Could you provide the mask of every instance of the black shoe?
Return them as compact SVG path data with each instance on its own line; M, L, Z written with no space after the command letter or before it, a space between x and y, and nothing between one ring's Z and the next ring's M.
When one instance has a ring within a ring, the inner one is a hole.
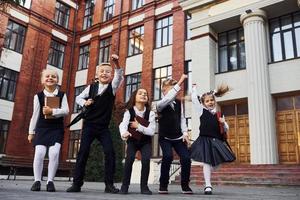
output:
M46 186L47 191L50 192L55 192L56 190L53 182L51 181L50 180Z
M160 185L158 193L161 194L168 194L168 186L164 186Z
M193 194L193 192L191 188L190 188L188 184L183 184L181 185L182 189L182 194Z
M206 186L204 189L204 194L207 195L211 195L212 193L213 188L210 186Z
M106 193L118 193L119 191L120 190L113 185L106 185L105 190Z
M129 186L122 185L120 190L119 193L122 194L128 194L128 190Z
M40 191L41 189L41 182L39 181L35 181L32 186L31 189L31 191Z
M70 187L65 191L70 192L81 192L81 187L73 183L71 187Z
M141 189L141 194L150 195L152 195L152 190L151 192L148 186L143 186Z

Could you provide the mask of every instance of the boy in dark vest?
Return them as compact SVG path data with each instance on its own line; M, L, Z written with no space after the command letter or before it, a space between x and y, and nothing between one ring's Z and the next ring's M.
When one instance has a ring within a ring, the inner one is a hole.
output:
M105 175L104 180L106 185L105 190L106 193L117 193L120 191L114 186L115 162L115 153L110 132L108 127L111 119L112 111L114 104L116 91L119 87L123 79L123 70L119 68L118 55L112 54L111 59L115 67L114 77L112 80L112 66L108 63L102 63L99 67L97 71L98 82L88 86L80 95L76 97L76 103L83 107L85 106L88 110L88 111L84 118L80 148L77 157L75 169L75 173L73 179L73 183L71 187L67 189L67 192L80 192L85 173L85 169L87 162L91 144L96 139L101 143L105 156ZM96 94L94 99L91 99L90 94L90 89L95 90L96 87Z
M189 185L191 162L189 153L188 148L186 143L190 143L188 136L186 122L183 113L183 107L181 101L175 98L180 89L180 86L184 81L187 77L187 75L183 74L178 82L173 79L166 79L162 84L162 88L163 98L157 103L157 107L159 128L159 142L162 150L163 156L161 166L161 170L159 192L161 194L168 194L169 174L171 164L173 160L173 147L176 152L180 158L181 168L181 185L183 194L191 194L193 193Z

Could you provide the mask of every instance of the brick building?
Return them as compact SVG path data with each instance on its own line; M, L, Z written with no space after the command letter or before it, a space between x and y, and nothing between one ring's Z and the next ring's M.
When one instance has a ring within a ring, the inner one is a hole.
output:
M299 111L300 107L300 60L300 13L296 0L251 1L221 0L214 1L194 0L61 0L54 1L27 0L24 6L8 8L6 12L0 11L0 35L4 36L0 41L3 46L0 61L0 155L33 156L33 148L27 143L27 132L32 110L32 100L35 93L41 89L40 80L40 71L45 68L55 68L59 73L61 78L59 84L62 90L67 92L70 109L70 115L67 122L74 118L79 109L74 103L75 96L79 94L94 77L98 64L109 61L109 55L117 52L120 56L120 64L125 67L125 81L117 94L117 101L124 102L137 87L142 86L149 91L154 101L161 98L160 84L165 78L172 77L178 80L183 71L190 76L180 95L188 95L192 81L201 86L200 93L214 88L220 83L228 83L233 89L231 93L219 99L221 107L230 125L229 141L237 155L237 163L266 164L289 163L300 163ZM80 132L82 123L78 123L66 131L62 154L62 160L74 160L80 143ZM161 155L156 134L153 141L150 182L156 182L159 174L157 161ZM191 107L191 103L186 100L185 105L187 122L194 140L198 135L198 120Z

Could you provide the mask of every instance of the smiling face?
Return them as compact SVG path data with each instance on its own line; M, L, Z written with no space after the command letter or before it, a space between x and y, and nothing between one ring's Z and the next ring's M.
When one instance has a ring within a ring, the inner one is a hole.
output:
M215 108L216 104L215 98L214 98L213 94L209 95L205 95L203 101L204 106L208 109L211 110Z
M45 87L51 88L56 87L56 86L58 82L58 75L56 71L48 69L45 69L42 73L41 82L44 86Z
M149 98L148 99L148 94L146 90L144 89L138 89L135 100L136 103L147 103Z
M112 76L112 67L108 64L103 64L99 66L98 73L98 77L99 81L103 84L107 84L111 82Z

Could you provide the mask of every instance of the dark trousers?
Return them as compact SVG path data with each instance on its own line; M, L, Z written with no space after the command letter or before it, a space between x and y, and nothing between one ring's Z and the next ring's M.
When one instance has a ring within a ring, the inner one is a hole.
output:
M105 158L105 175L104 180L106 185L112 185L115 172L115 153L113 148L113 144L110 131L107 127L103 128L88 124L84 124L81 138L81 142L79 151L77 155L74 178L73 179L73 183L79 186L82 186L85 173L85 169L87 162L92 142L96 139L101 143L104 152Z
M139 150L141 153L141 158L142 156L141 162L142 166L141 171L141 178L140 182L141 188L142 190L148 184L148 180L150 167L151 149L151 143L145 143L143 144L136 141L128 141L127 143L127 147L125 163L123 177L122 185L127 186L131 185L130 184L131 175L132 171L132 166L134 162L136 153Z
M188 150L187 145L181 140L183 139L175 140L168 140L163 137L160 137L159 140L163 155L161 166L160 185L166 187L169 183L169 175L171 164L173 160L173 153L172 149L173 147L180 158L181 170L181 184L184 185L189 184L190 175L191 163L190 154Z

